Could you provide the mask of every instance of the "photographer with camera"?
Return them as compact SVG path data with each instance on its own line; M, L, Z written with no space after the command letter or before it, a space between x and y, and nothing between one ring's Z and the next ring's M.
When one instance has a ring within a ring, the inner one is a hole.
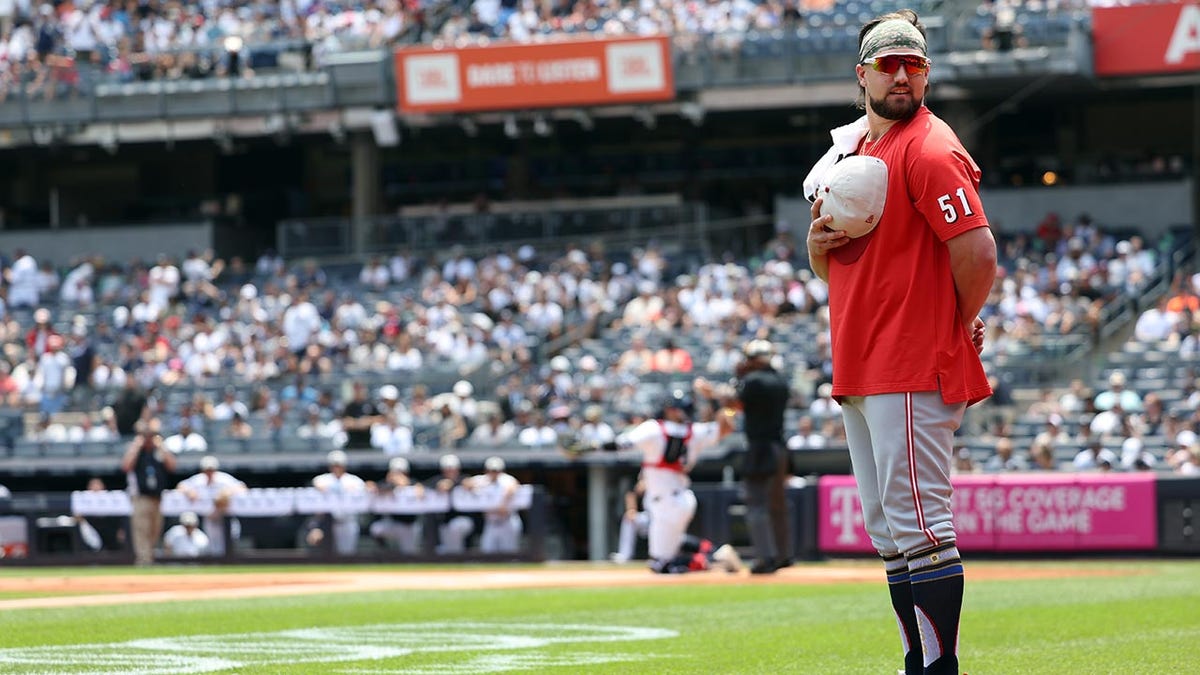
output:
M161 492L168 487L168 478L176 469L176 457L164 448L158 419L151 419L139 423L136 436L131 442L122 459L121 468L127 475L127 489L130 495L132 506L131 526L136 565L148 565L154 563L154 549L162 534L163 518L161 508Z

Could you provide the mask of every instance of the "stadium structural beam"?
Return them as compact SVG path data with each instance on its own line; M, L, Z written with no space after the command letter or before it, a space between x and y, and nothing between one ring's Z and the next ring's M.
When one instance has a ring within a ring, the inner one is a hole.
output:
M379 148L372 134L359 132L351 135L351 171L352 221L351 252L357 255L364 255L372 235L373 218L380 210L380 167Z

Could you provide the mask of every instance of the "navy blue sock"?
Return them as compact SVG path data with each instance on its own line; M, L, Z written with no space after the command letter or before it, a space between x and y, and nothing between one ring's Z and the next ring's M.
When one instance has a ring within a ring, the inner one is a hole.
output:
M957 645L964 586L963 567L954 541L916 552L907 556L912 594L922 645L925 675L958 675Z
M883 556L887 578L890 598L897 621L904 651L905 675L920 675L924 672L922 647L915 612L907 562L902 554Z

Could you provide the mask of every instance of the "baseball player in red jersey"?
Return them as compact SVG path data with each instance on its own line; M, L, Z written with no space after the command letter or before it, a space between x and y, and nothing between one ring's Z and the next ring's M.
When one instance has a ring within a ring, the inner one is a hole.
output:
M829 284L833 358L833 394L840 402L867 530L884 563L905 652L905 674L958 674L957 644L963 589L963 569L955 543L950 476L954 434L967 406L992 394L978 355L983 346L983 323L978 317L995 277L996 249L978 194L980 171L949 126L923 106L930 73L924 29L914 12L904 10L871 20L861 28L859 62L855 69L867 114L854 123L830 132L835 144L805 180L806 195L814 201L807 243L812 270ZM844 157L857 154L880 158L885 165L886 203L874 229L855 240L830 227L834 218L821 215L823 176Z

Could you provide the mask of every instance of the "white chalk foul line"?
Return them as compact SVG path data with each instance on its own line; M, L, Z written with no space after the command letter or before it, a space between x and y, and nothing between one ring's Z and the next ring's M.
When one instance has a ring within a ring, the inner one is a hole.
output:
M0 649L0 672L34 675L163 675L219 672L251 667L269 668L289 664L395 660L419 654L440 654L438 665L394 669L351 669L343 673L495 673L555 666L581 666L648 658L644 651L635 654L578 652L566 655L537 651L559 643L605 643L676 638L677 631L645 627L563 624L463 622L430 622L299 629L265 632L148 638L120 642ZM446 663L445 654L453 654L452 660Z

